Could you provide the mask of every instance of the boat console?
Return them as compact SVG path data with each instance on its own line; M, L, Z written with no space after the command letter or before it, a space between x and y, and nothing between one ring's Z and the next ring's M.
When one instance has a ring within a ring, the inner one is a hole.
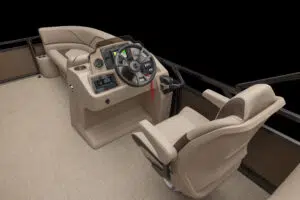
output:
M134 44L128 41L124 41L119 43L102 46L95 49L89 56L89 62L84 64L82 70L76 70L77 67L72 67L68 69L67 76L67 81L70 87L70 108L72 124L88 143L92 148L98 148L131 131L136 129L139 121L146 119L156 123L168 118L172 99L172 93L164 94L160 89L160 76L168 76L168 72L155 58L152 54L139 44Z
M65 79L69 87L71 123L92 148L98 148L112 141L121 136L134 130L138 127L139 121L146 119L153 123L157 123L169 117L172 98L172 89L165 87L168 81L169 73L161 63L157 60L153 54L140 44L132 41L126 41L101 31L85 27L51 27L39 29L40 34L47 54L53 61L57 65L60 72ZM55 39L52 35L56 35Z

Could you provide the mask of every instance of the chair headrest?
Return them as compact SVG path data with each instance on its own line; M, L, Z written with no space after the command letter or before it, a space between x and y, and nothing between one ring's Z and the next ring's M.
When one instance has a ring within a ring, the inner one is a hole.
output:
M235 115L239 117L244 120L247 120L253 117L265 109L272 104L277 100L277 98L273 90L269 85L265 84L256 84L246 89L230 99L220 110L217 116L217 118L221 118L226 117L230 115Z

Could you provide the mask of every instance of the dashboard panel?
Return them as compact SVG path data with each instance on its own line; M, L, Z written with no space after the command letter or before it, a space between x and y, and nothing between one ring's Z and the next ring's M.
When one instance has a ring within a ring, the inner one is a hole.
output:
M96 48L95 51L90 54L90 64L91 74L97 74L101 72L112 71L114 70L115 66L114 61L114 57L121 46L122 47L130 43L131 42L125 41L119 41L119 42L102 46ZM128 53L126 51L126 55L124 54L126 57Z
M126 43L124 44L115 45L110 47L100 49L100 51L104 60L104 64L105 63L107 69L114 69L116 67L114 59L119 49L128 44ZM130 56L130 52L126 52L126 50L124 50L120 53L125 57L126 57Z
M95 93L97 94L113 88L117 87L118 85L114 74L108 74L106 75L101 75L94 77L91 78L92 85Z

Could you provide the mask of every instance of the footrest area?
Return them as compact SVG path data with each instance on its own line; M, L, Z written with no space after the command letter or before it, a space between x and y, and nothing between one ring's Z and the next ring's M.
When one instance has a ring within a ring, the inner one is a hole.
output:
M146 119L149 121L152 121L152 119L148 113L140 106L135 107L130 109L126 111L113 116L111 116L100 122L98 124L87 129L84 136L86 140L91 147L95 149L99 148L104 145L111 142L116 139L128 133L138 129L139 121Z

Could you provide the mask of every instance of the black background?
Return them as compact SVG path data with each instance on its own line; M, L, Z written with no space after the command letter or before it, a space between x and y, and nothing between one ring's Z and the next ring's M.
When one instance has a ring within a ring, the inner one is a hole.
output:
M284 13L276 10L272 13L265 9L259 13L255 10L247 12L242 10L236 13L231 12L219 13L204 13L200 14L202 10L192 10L191 7L174 10L170 8L157 10L136 10L136 8L116 10L114 14L112 7L102 6L98 8L90 5L86 8L84 3L81 9L57 9L45 11L38 8L22 12L16 11L11 13L11 15L1 14L1 41L9 40L38 35L38 27L68 25L78 25L92 27L99 29L117 36L130 35L136 39L142 41L146 48L155 54L232 85L241 82L298 71L299 65L298 57L299 41L299 33L295 15L291 12ZM140 5L146 8L147 5Z

